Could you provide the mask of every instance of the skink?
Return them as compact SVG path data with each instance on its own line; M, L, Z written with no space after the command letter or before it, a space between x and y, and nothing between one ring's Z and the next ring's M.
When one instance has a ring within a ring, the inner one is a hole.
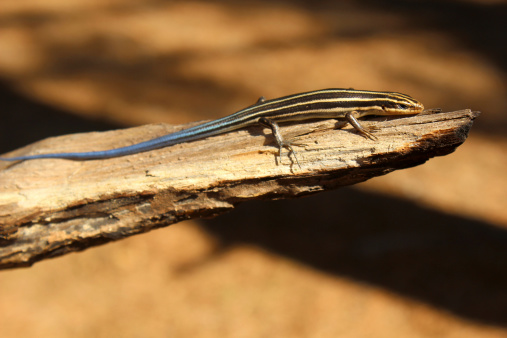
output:
M424 108L422 104L408 95L392 92L371 91L348 89L326 89L291 95L266 101L263 96L254 104L231 115L150 140L119 148L101 151L39 154L13 157L0 157L1 161L15 161L54 158L81 160L102 159L129 155L152 150L177 144L201 139L260 123L271 128L279 149L279 155L281 159L282 148L286 148L295 155L290 142L285 141L281 136L277 122L283 122L316 119L344 118L362 135L371 139L377 138L360 125L357 118L367 115L409 115L421 113Z

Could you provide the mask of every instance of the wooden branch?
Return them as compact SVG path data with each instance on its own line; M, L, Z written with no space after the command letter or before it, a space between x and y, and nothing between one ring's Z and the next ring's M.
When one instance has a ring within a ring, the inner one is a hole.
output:
M284 153L281 164L276 164L278 151L268 129L256 127L135 155L103 160L77 161L54 159L36 160L14 163L0 162L0 268L28 266L39 260L79 250L192 218L213 216L232 209L237 203L257 199L276 199L296 197L357 183L395 170L422 164L431 157L449 154L465 141L473 121L480 113L467 110L439 113L387 120L382 119L363 121L365 127L382 127L374 132L379 141L372 141L361 137L348 126L341 130L335 130L336 121L324 120L287 125L282 128L282 133L301 145L296 148L301 169ZM81 151L107 149L139 142L184 128L159 124L121 130L61 136L47 139L13 152L9 156L35 153Z

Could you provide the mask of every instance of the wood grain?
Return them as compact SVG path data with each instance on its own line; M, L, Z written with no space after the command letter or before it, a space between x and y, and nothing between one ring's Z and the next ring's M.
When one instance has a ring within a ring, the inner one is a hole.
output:
M392 171L422 164L431 157L449 154L466 140L474 119L481 113L468 110L436 113L393 119L378 118L362 122L365 127L373 128L378 141L371 141L356 134L348 125L336 131L336 120L323 120L282 126L282 134L300 144L296 149L301 168L285 153L279 164L278 151L268 129L260 127L253 127L201 140L134 155L103 160L77 161L54 159L34 160L15 163L0 162L0 269L27 266L40 260L79 250L192 218L214 216L232 209L236 204L250 200L291 198L315 193L357 183ZM101 150L128 145L163 135L189 126L173 126L158 124L120 130L60 136L43 140L8 154L12 156L38 153Z

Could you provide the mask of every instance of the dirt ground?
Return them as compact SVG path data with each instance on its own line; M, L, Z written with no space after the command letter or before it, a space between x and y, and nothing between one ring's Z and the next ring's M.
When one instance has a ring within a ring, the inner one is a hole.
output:
M507 337L507 40L505 32L507 0L406 1L280 1L44 0L1 0L0 5L0 153L49 136L162 122L176 124L227 115L255 102L261 94L268 98L328 87L399 91L414 96L428 108L440 107L447 111L465 108L482 111L467 141L452 154L351 187L296 200L252 202L240 206L233 212L213 219L190 221L81 252L38 263L31 268L0 271L0 325L2 337L479 337Z

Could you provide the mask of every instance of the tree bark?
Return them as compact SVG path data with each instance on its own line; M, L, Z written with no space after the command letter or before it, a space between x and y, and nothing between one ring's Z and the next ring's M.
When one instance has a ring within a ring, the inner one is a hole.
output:
M282 127L282 135L300 145L295 147L301 168L286 151L280 159L270 130L259 126L139 154L103 160L76 161L57 159L33 160L15 163L0 162L0 269L27 266L44 259L83 249L196 217L211 217L232 209L237 203L257 199L277 199L298 197L357 183L392 171L422 164L431 157L449 154L465 141L474 120L480 113L467 110L444 113L433 113L395 119L377 118L361 122L366 128L373 128L378 141L372 141L359 135L348 126L336 131L336 120L323 120L289 124ZM173 126L158 124L120 130L70 135L49 138L12 152L9 156L40 153L100 150L124 146L160 136L189 126Z

